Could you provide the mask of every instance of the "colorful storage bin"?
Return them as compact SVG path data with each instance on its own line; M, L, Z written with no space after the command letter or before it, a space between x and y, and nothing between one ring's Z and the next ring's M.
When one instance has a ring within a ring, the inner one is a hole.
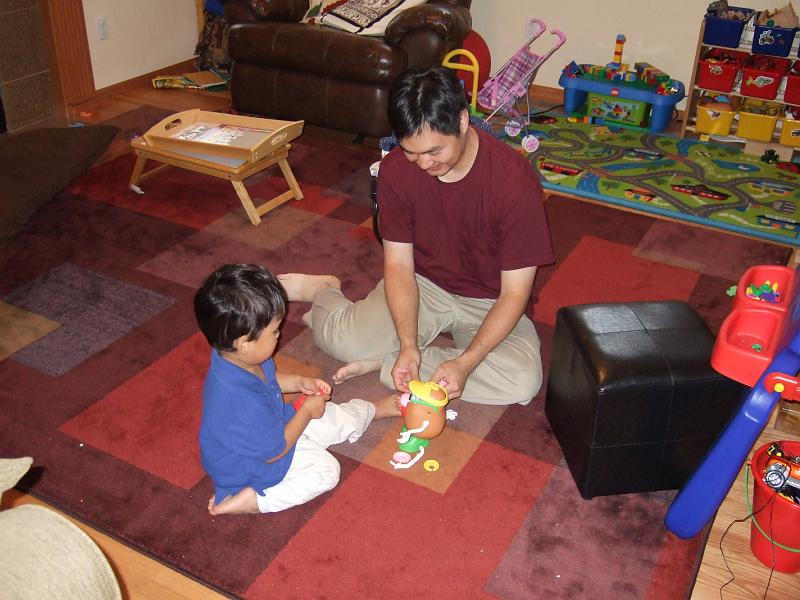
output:
M726 136L730 133L736 111L735 99L730 99L726 97L709 96L702 96L698 103L696 114L696 123L695 127L697 132L701 133Z
M646 102L609 96L590 92L587 96L587 116L598 117L608 121L639 126L643 126L647 119L649 114L650 105Z
M752 55L745 60L742 69L743 73L741 87L741 95L771 100L776 98L781 80L791 64L790 59L759 55Z
M697 84L700 88L728 93L732 90L739 70L749 54L744 52L733 50L725 50L718 48L711 48L699 62Z
M754 11L751 9L745 8L729 7L728 11L724 14L733 15L737 14L744 17L741 19L722 16L716 16L712 14L706 14L705 19L705 26L703 38L703 43L707 45L724 46L724 47L735 48L740 45L741 38L745 25L750 19Z
M784 95L784 102L794 105L800 105L800 60L796 60L788 72L786 76L787 83Z
M739 114L739 123L737 133L739 137L757 141L767 142L771 141L779 117L782 113L783 105L762 100L744 99Z
M785 57L789 55L798 28L786 28L782 27L757 25L760 13L756 15L756 22L754 35L752 45L752 49L754 53Z
M800 107L787 107L783 122L779 143L788 146L800 146Z
M752 52L758 54L764 54L782 57L788 57L790 52L797 29L786 29L774 27L770 28L765 28L760 34L757 26L754 34L752 46Z

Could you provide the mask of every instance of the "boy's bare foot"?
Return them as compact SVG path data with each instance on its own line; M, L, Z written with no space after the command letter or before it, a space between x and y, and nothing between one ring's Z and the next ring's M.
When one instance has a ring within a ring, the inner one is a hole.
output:
M296 273L279 274L277 278L283 286L286 292L288 300L292 301L313 302L318 293L327 288L341 289L341 282L337 277L330 275L311 275Z
M350 362L336 371L332 378L335 384L339 384L350 378L362 375L380 370L382 363L381 359L363 360Z
M399 416L401 415L400 408L400 393L394 393L373 402L375 406L376 410L374 417L376 419Z
M259 513L255 490L250 487L245 487L236 494L232 496L225 497L219 504L215 504L213 494L209 500L208 510L211 515L234 514L242 514Z

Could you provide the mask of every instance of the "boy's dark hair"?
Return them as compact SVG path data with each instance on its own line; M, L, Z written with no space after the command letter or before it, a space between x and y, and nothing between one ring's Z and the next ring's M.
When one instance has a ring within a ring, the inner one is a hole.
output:
M460 135L460 122L462 111L469 107L464 91L453 70L439 65L420 70L410 70L401 74L391 83L389 100L388 118L396 138L400 140L410 137L427 128L434 132L456 136Z
M241 336L247 336L248 341L255 340L274 318L283 318L286 311L286 299L285 290L277 278L265 268L250 264L227 264L220 267L207 278L194 297L194 309L199 328L211 346L219 351L234 351L233 342Z

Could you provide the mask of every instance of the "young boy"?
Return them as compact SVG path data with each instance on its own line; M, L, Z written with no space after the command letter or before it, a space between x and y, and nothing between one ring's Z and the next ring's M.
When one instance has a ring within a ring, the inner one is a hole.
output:
M203 410L199 438L202 465L215 484L216 494L209 499L208 510L213 515L236 513L277 512L306 502L338 485L340 464L326 449L330 445L359 439L373 418L399 415L395 396L388 396L375 403L355 399L339 405L330 402L331 386L321 379L276 371L272 357L279 337L279 327L286 310L285 292L280 282L267 270L256 265L230 264L221 267L208 277L193 299L198 326L212 347L211 362L203 388ZM282 397L285 392L301 392L308 397L296 408Z

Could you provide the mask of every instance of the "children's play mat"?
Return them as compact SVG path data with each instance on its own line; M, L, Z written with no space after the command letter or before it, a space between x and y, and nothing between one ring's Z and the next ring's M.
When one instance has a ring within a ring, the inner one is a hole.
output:
M540 115L533 117L527 131L538 139L540 147L528 156L541 175L544 187L550 190L624 206L645 212L749 235L800 247L800 169L795 163L765 162L758 156L746 154L736 148L692 139L685 139L626 128L569 121L561 116ZM525 130L516 136L503 135L507 142L520 148Z

